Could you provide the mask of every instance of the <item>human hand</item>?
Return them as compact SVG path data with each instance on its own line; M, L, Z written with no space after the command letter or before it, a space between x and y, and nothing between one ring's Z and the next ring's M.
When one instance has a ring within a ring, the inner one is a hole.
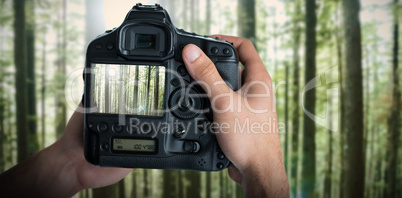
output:
M275 108L271 79L251 41L241 38L218 35L216 36L233 43L245 68L242 72L242 86L238 91L234 92L224 83L215 66L207 56L197 47L191 44L187 45L183 50L183 56L184 62L188 71L193 78L200 83L203 88L207 93L213 109L213 117L216 135L220 146L226 156L233 164L229 167L229 174L232 179L243 187L244 195L252 197L258 196L281 197L289 196L289 187L283 162L277 125L277 116Z
M77 110L74 112L67 125L65 131L63 135L54 145L62 148L62 152L67 158L70 163L72 163L72 167L75 171L71 171L75 174L76 181L74 183L79 184L77 193L80 190L88 188L97 188L107 186L113 184L117 182L126 176L132 169L123 168L119 168L97 167L92 165L86 160L84 156L83 123L84 120L82 110L82 106L81 103Z
M127 175L132 169L96 167L88 163L84 156L83 125L83 119L82 108L78 107L77 111L74 112L68 123L62 136L57 142L33 155L17 165L0 175L0 194L5 197L70 197L85 188L96 188L106 186L115 183Z

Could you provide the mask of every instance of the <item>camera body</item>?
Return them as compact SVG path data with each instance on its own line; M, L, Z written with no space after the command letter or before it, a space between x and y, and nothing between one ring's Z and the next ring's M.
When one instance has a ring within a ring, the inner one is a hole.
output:
M207 171L217 171L226 168L230 162L221 151L211 126L212 116L211 105L205 93L199 84L193 80L187 72L182 59L182 50L185 45L192 43L201 48L215 64L220 74L228 86L236 91L240 86L237 54L232 44L226 41L190 33L174 27L167 12L159 5L147 5L137 4L130 10L121 26L100 35L88 45L86 57L86 65L83 76L85 85L83 101L84 109L84 132L85 156L88 161L95 165L113 167L169 169L177 169Z

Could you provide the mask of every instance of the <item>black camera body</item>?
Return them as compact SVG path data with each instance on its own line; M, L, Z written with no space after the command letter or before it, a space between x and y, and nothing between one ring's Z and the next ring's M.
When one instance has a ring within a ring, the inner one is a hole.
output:
M88 45L86 57L86 66L84 70L84 130L85 156L88 161L95 165L113 167L169 169L178 169L208 171L217 171L226 168L230 162L221 151L211 126L212 116L211 105L205 93L199 84L195 82L187 72L182 59L182 50L184 46L191 43L200 47L215 64L220 74L230 88L236 91L240 86L237 54L232 44L226 41L190 33L174 27L167 12L159 5L147 5L137 4L130 10L121 26L100 35Z

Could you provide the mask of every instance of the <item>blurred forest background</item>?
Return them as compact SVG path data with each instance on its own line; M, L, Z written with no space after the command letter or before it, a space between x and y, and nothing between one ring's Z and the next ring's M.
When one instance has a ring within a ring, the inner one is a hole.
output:
M401 86L398 79L402 71L398 67L401 61L399 24L402 20L402 4L396 0L307 0L224 0L220 1L204 0L160 0L156 1L138 1L147 4L159 3L167 9L176 27L206 35L211 34L225 34L246 37L253 41L268 70L273 78L279 122L286 126L281 135L282 146L292 197L402 197L401 104ZM0 0L0 173L41 149L55 142L63 131L69 117L81 99L82 89L81 77L87 43L97 35L120 24L129 10L137 1L127 0ZM222 197L226 198L242 197L242 189L229 178L226 170L213 173L172 170L150 170L136 169L119 183L103 189L88 189L79 193L74 197Z

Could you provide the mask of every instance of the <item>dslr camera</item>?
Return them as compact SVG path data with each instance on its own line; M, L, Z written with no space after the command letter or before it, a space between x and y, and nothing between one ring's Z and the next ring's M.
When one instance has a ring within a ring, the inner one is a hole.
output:
M230 88L236 90L240 87L239 81L238 58L232 43L216 38L212 38L191 33L178 29L173 25L167 12L159 4L151 5L136 4L129 12L121 25L100 35L87 46L86 63L83 76L85 85L83 101L84 109L84 130L85 158L93 165L113 167L169 169L177 169L207 171L217 171L226 168L230 162L221 151L213 131L211 105L205 93L199 84L193 80L186 70L182 57L182 49L188 44L194 44L201 48L215 64L219 73Z

